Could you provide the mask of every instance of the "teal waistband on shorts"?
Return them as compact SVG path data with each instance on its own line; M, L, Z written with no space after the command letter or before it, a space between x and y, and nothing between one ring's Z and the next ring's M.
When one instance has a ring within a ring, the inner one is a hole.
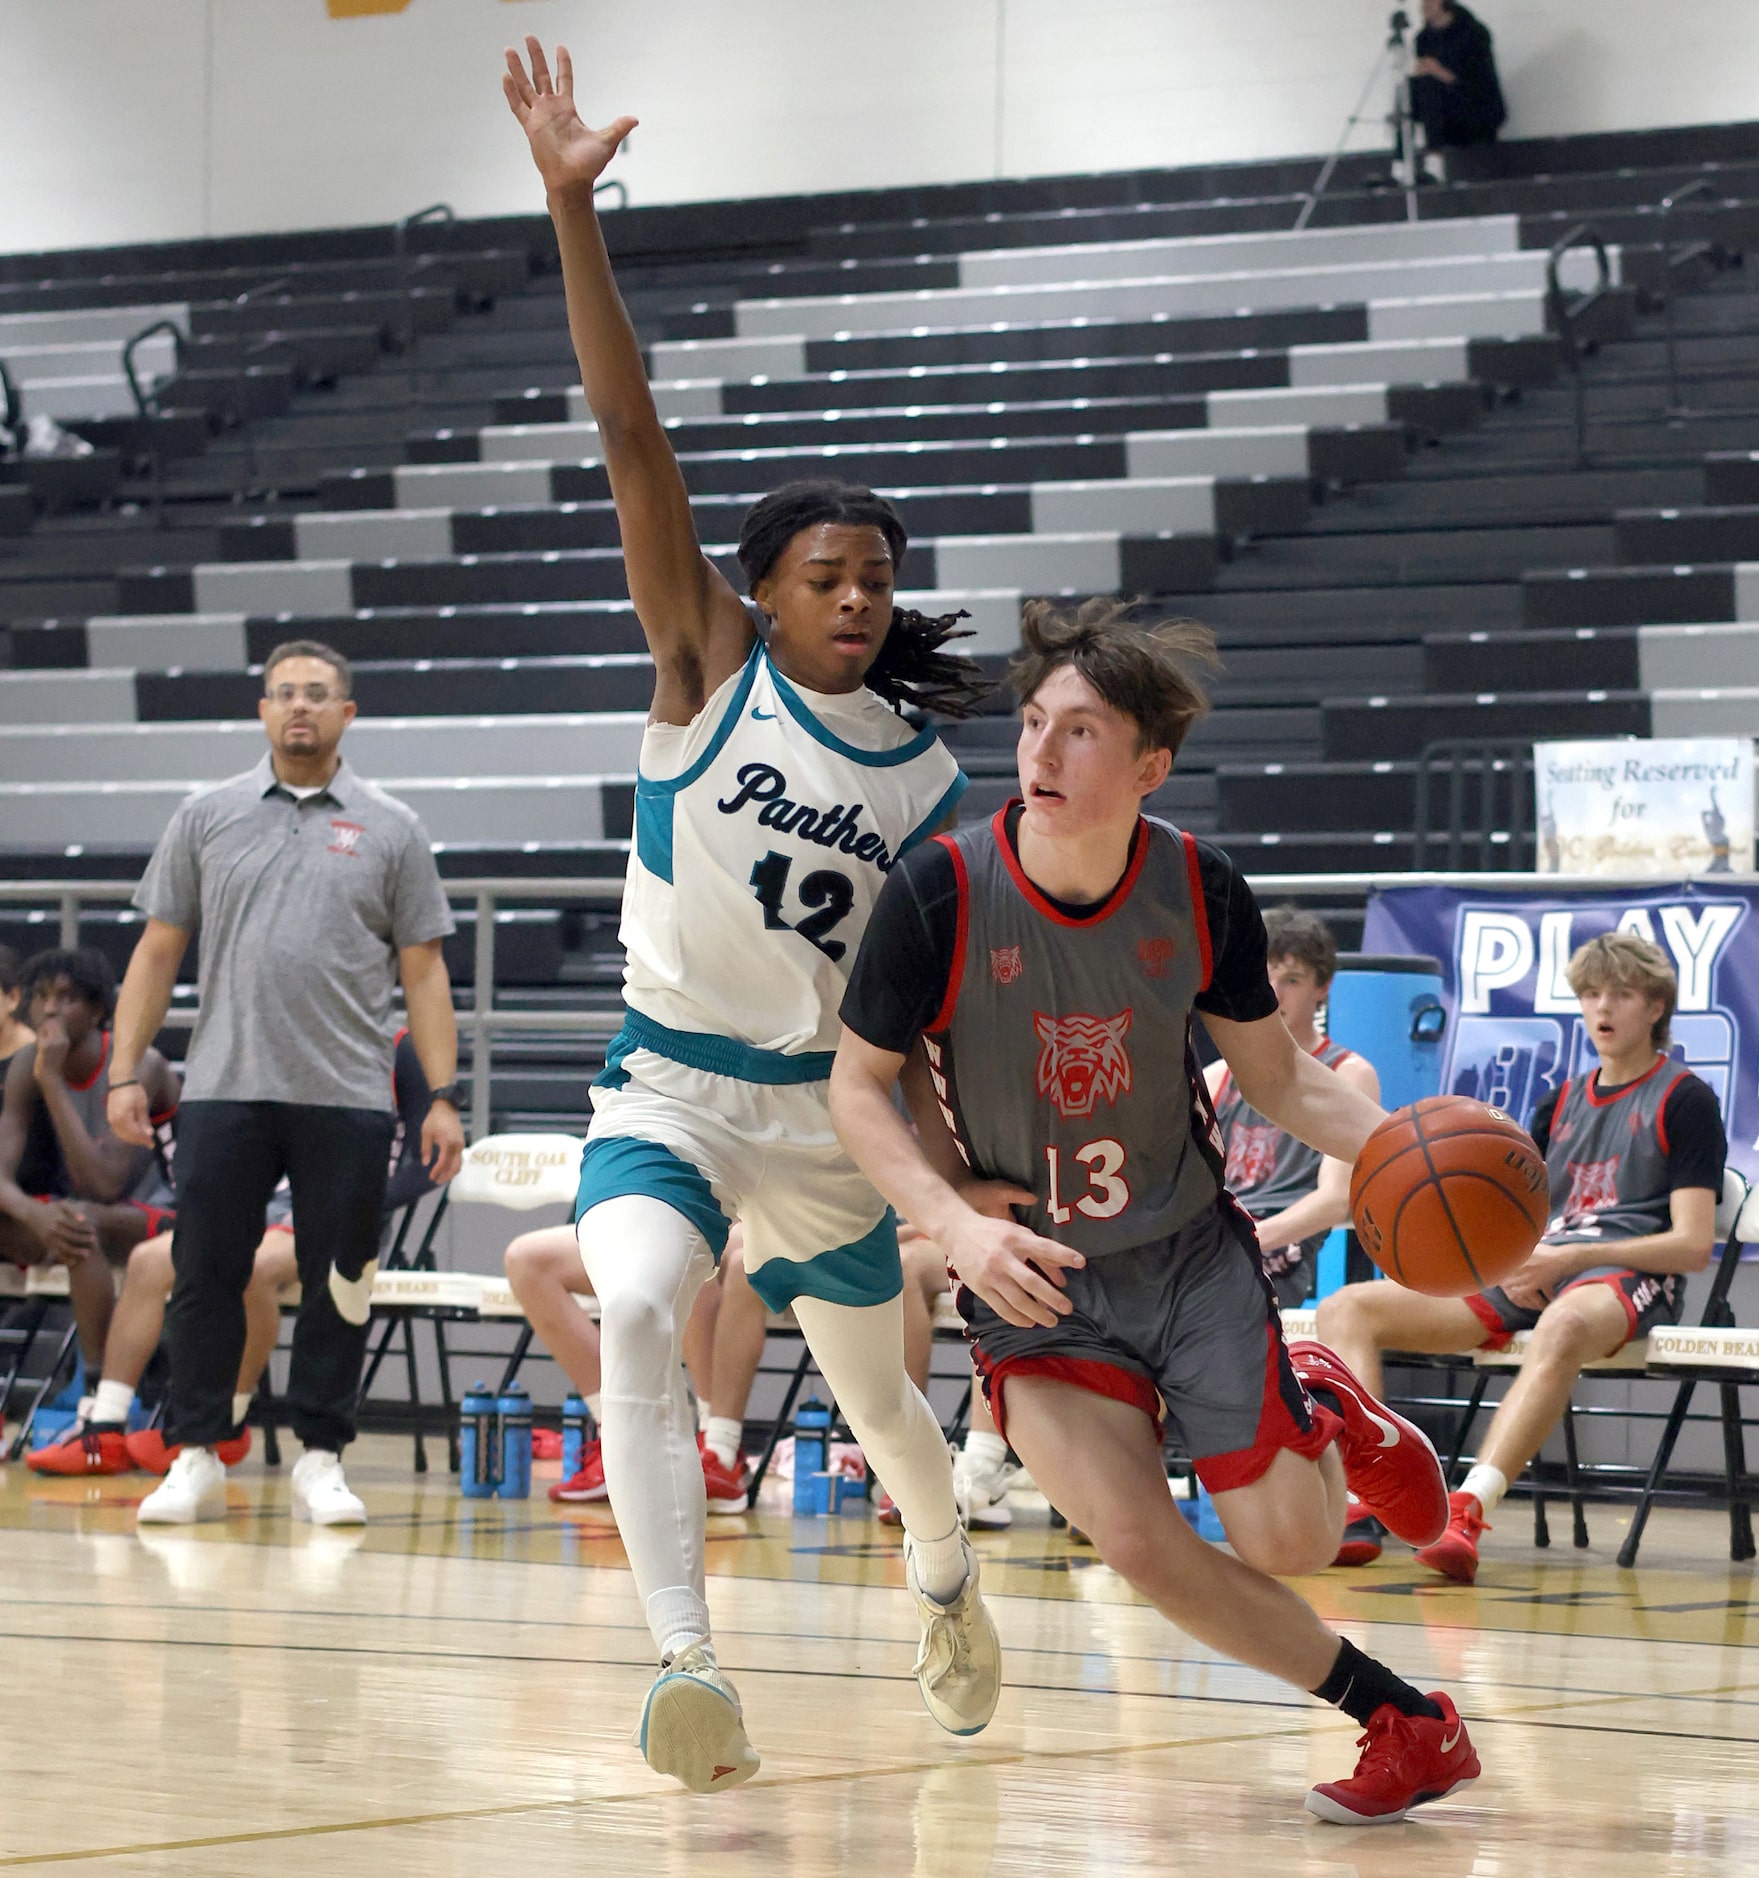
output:
M763 1085L798 1085L828 1080L834 1059L833 1051L790 1054L762 1049L716 1034L676 1030L633 1010L627 1010L624 1025L608 1050L603 1082L612 1083L628 1054L642 1049L702 1072Z

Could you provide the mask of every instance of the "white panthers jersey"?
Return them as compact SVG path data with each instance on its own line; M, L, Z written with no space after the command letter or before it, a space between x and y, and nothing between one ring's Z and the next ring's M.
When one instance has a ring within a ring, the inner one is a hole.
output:
M781 676L759 643L742 669L726 680L687 726L647 726L636 790L634 854L628 874L621 933L627 954L625 994L631 1020L612 1060L639 1048L755 1082L805 1082L825 1076L841 1030L838 1012L850 968L883 881L899 856L943 824L967 781L932 730L916 732L870 689L835 696L804 691ZM727 1039L724 1050L702 1054L707 1039Z

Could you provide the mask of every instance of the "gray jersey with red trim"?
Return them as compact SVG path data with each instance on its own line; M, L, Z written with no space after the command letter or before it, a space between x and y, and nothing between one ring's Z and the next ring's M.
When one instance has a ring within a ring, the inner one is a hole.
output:
M1256 1220L1269 1218L1316 1191L1323 1156L1251 1107L1227 1071L1216 1092L1215 1110L1225 1149L1225 1181L1228 1189ZM1334 1069L1353 1055L1352 1051L1324 1036L1312 1054L1325 1067Z
M1145 817L1127 872L1107 902L1083 919L1068 918L1040 894L1021 869L997 819L941 839L952 855L959 886L958 932L947 998L923 1039L941 1108L968 1164L986 1177L1011 1180L1039 1196L1027 1221L1034 1231L1095 1257L1172 1236L1217 1201L1221 1146L1189 1046L1193 1001L1210 980L1210 944L1195 841L1169 825Z
M1546 1237L1584 1241L1624 1239L1665 1232L1672 1226L1664 1114L1667 1096L1690 1071L1664 1057L1646 1075L1606 1096L1597 1093L1598 1070L1562 1086L1553 1112L1546 1153L1552 1214Z
M84 1198L74 1188L48 1108L40 1099L33 1110L17 1178L24 1191L48 1197ZM106 1115L113 1034L107 1029L102 1032L99 1064L85 1082L66 1081L69 1102L89 1137L100 1142L111 1135ZM170 1204L171 1192L158 1152L143 1148L136 1151L124 1197L163 1207Z

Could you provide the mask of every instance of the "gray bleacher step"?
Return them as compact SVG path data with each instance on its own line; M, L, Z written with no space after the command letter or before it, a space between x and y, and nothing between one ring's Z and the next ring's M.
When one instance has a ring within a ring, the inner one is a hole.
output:
M1759 563L1685 564L1656 567L1583 567L1532 574L1523 581L1523 620L1530 627L1724 622L1759 619Z
M1759 624L1676 623L1663 625L1553 629L1509 633L1435 636L1424 641L1425 678L1429 687L1438 691L1478 690L1496 685L1515 667L1538 689L1585 686L1616 690L1642 690L1652 694L1759 686Z
M1655 735L1649 696L1637 691L1578 690L1529 693L1513 690L1419 696L1375 695L1367 698L1328 700L1322 708L1322 753L1329 762L1413 758L1431 741L1458 739L1516 739L1636 736Z

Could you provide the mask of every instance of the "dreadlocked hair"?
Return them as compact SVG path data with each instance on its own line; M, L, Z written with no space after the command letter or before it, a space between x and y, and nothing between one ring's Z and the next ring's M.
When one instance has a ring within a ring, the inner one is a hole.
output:
M970 616L962 610L934 616L894 604L889 630L863 682L900 712L908 707L958 719L974 715L991 688L972 660L943 650L949 641L971 635L957 623ZM788 483L756 502L743 520L736 553L750 593L770 573L791 540L804 529L827 523L877 529L887 542L896 571L909 541L897 508L867 487L825 479L807 479Z

